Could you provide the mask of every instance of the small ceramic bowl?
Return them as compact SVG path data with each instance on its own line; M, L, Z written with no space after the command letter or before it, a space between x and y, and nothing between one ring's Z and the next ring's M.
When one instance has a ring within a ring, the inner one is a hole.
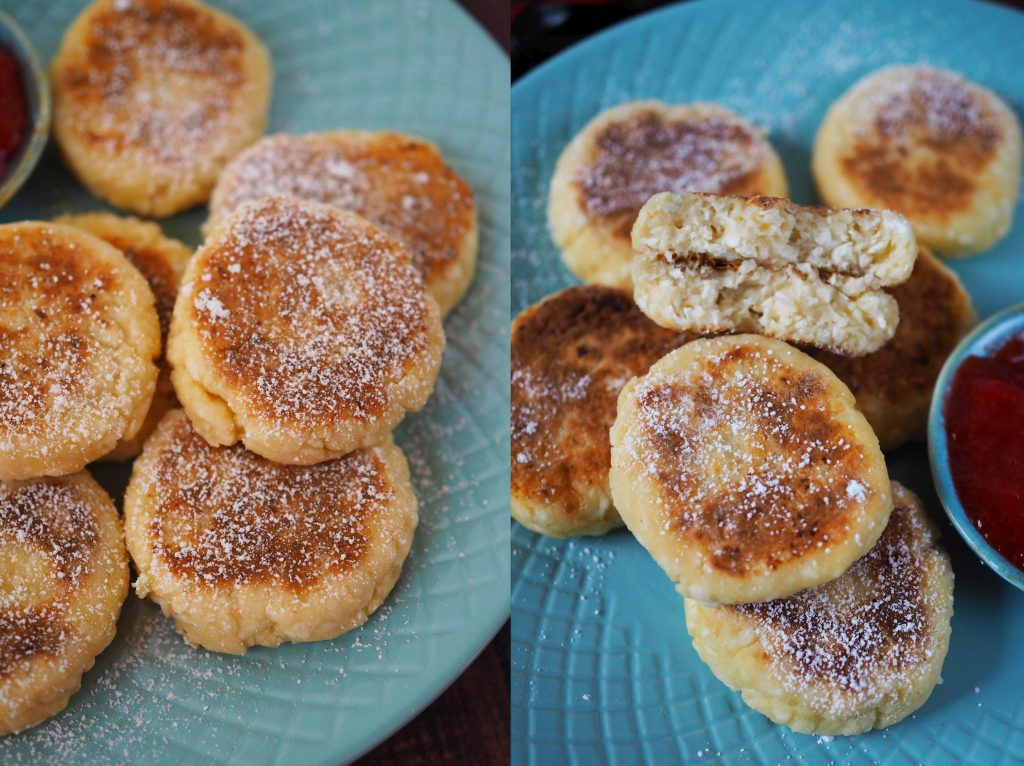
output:
M964 359L971 356L991 356L1009 340L1024 331L1024 303L1004 310L989 318L963 339L945 363L936 382L930 409L928 427L928 443L931 468L938 495L950 519L958 532L984 563L1017 588L1024 590L1024 572L1013 565L989 544L967 516L955 490L950 467L944 413L944 405L955 373Z
M50 90L46 74L34 49L25 33L9 15L0 11L0 45L16 58L20 65L29 108L30 123L27 134L21 147L6 169L0 181L0 208L4 205L25 182L38 162L48 139L51 115L51 103Z

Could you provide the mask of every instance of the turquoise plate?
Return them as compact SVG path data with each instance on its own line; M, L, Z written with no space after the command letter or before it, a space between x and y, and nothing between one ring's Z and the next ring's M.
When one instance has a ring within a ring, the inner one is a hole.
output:
M911 445L887 456L892 475L918 493L941 528L957 574L952 641L941 684L918 714L887 730L856 737L827 739L795 734L751 710L699 661L686 634L682 603L663 573L627 532L567 543L545 539L513 524L512 731L515 764L820 764L1018 764L1024 762L1024 652L1024 595L983 566L951 527L934 493L925 445ZM545 218L547 188L557 156L570 138L599 110L633 98L719 101L767 128L783 160L795 201L816 201L809 170L812 138L829 104L860 76L886 64L924 62L957 70L999 92L1020 116L1024 95L1020 66L1024 49L1024 15L980 3L873 0L842 4L803 0L740 2L704 0L644 15L584 42L526 77L513 88L513 220L513 305L515 312L572 281L548 235ZM1018 204L1016 228L994 250L955 264L982 318L1024 299L1024 205Z
M65 712L34 730L0 740L0 764L284 764L337 766L358 756L401 726L444 690L488 642L509 614L508 458L509 166L509 63L494 43L455 3L441 0L267 0L213 0L248 23L271 51L276 76L270 131L306 131L339 128L396 128L431 138L474 189L480 210L481 252L477 276L467 297L447 321L448 345L436 392L424 411L406 419L397 437L409 456L421 505L421 520L410 557L395 592L365 626L335 641L255 650L240 658L190 650L154 605L129 596L114 644L102 655ZM3 222L100 207L61 166L51 145L32 178L2 211ZM83 2L18 0L11 10L47 62ZM167 232L195 246L205 211L197 210L165 221ZM109 489L124 485L127 470L97 471Z

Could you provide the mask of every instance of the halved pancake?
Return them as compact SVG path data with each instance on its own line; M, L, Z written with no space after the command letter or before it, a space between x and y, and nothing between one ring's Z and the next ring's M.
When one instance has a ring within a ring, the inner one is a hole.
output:
M192 251L183 243L165 236L157 224L135 218L117 216L103 211L83 214L59 216L55 222L80 228L108 242L121 251L145 278L155 298L155 306L161 329L161 350L165 346L179 284ZM161 357L158 381L145 421L133 438L121 441L104 459L111 460L126 460L136 455L165 412L177 405L170 377L170 367Z
M825 364L849 387L856 398L858 407L871 425L883 449L893 449L909 439L924 434L934 384L944 362L960 340L977 321L969 296L955 273L941 263L923 246L919 251L911 278L890 290L899 307L900 320L893 338L877 351L861 357L849 357L811 348L805 349L809 354Z
M445 163L437 147L424 139L394 132L340 131L316 134L268 136L238 156L221 175L211 200L210 217L205 227L207 233L244 202L262 197L284 195L326 204L361 215L405 245L431 293L445 314L459 301L473 278L477 252L476 204L470 186Z
M141 427L156 386L160 336L153 296L145 280L118 249L79 228L40 222L24 222L0 226L0 479L16 479L73 473L109 452L119 440L132 438Z
M984 250L1003 237L1010 228L1020 183L1022 148L1021 128L1012 110L998 96L952 72L923 66L884 68L861 79L831 106L819 130L813 152L813 172L822 198L833 206L886 208L903 213L912 224L920 242L944 255L966 255Z
M625 523L685 595L707 603L743 603L781 597L837 577L873 545L885 526L891 507L889 480L879 444L847 388L828 368L787 344L760 336L740 335L695 340L672 352L623 388L611 436L611 486L613 499Z
M249 201L217 227L190 261L175 306L168 349L175 392L198 430L210 443L228 445L242 440L249 449L270 459L288 463L311 464L382 442L408 411L421 409L430 395L440 367L444 336L437 304L426 291L403 246L358 215L286 196Z
M611 501L608 479L610 464L609 429L615 419L617 395L628 380L647 371L652 363L686 341L689 337L658 327L640 311L626 292L613 288L594 285L568 288L549 297L520 314L512 324L511 353L512 440L511 487L512 516L533 531L557 537L603 533L623 524Z
M653 195L665 191L679 192L698 191L724 194L786 196L787 187L781 162L761 131L725 107L708 103L670 105L655 101L634 101L607 110L592 119L562 152L552 179L548 215L554 241L563 251L563 259L570 270L584 282L595 282L632 290L629 264L632 257L630 230L642 205Z
M268 112L272 74L268 54L258 39L236 19L195 0L95 0L69 26L51 68L54 99L54 136L75 176L95 194L117 206L146 216L167 216L207 200L220 172L232 157L262 134Z
M140 597L150 596L171 617L187 641L217 652L242 653L252 646L331 639L360 625L379 607L396 582L412 542L419 512L405 457L392 441L313 466L288 466L266 460L238 446L213 447L194 430L182 410L173 410L166 415L135 464L125 499L125 531L129 550L139 573L135 586Z
M0 734L14 733L35 725L61 711L81 685L81 678L115 635L117 620L128 589L129 570L120 519L111 499L86 471L54 479L0 482Z
M711 607L686 599L686 622L696 651L721 681L742 692L746 704L796 731L824 735L849 735L892 725L922 707L938 682L948 646L953 605L953 574L948 556L936 543L937 534L914 493L893 482L893 510L888 526L875 546L838 579L780 600L737 606Z
M905 218L889 211L831 209L799 206L787 200L763 197L734 197L692 193L680 195L665 193L653 196L641 209L632 232L635 255L631 265L637 303L647 315L663 327L707 333L731 331L752 332L859 356L878 349L893 336L899 317L896 301L881 289L902 283L910 276L917 250L913 233Z

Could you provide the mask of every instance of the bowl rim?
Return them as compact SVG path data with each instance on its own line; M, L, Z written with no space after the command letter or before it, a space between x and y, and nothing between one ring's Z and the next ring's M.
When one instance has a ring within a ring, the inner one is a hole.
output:
M22 66L23 84L36 94L35 106L30 133L17 155L15 163L9 167L0 184L0 207L6 204L23 185L31 174L39 160L49 138L52 108L51 95L47 73L31 40L14 18L0 9L0 24L9 31L15 42L15 46L7 46Z
M993 350L1015 334L1024 332L1024 302L1003 309L982 322L963 338L945 362L936 381L929 410L927 441L930 465L934 484L940 501L953 526L968 545L984 563L1012 585L1024 591L1024 573L1001 554L985 539L970 520L958 497L949 465L948 440L945 426L944 403L955 373L966 358L981 355L989 349Z

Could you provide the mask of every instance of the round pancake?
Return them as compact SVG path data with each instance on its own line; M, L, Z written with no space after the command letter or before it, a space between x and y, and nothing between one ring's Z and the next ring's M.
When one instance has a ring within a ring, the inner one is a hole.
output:
M121 251L145 278L155 298L155 306L161 329L161 348L165 347L178 286L192 252L185 244L165 236L157 224L130 217L122 217L103 212L59 216L54 222L80 228L106 241ZM156 389L143 425L131 439L122 440L102 459L111 460L125 460L136 456L164 413L177 405L170 377L170 366L161 358Z
M79 690L83 675L115 635L117 620L128 589L129 572L120 519L110 498L87 472L57 478L0 482L0 734L14 733L35 725L64 709L72 695Z
M783 342L752 334L694 340L655 363L646 375L627 383L619 397L617 418L611 432L612 447L610 481L614 502L627 526L686 596L708 603L743 603L778 598L835 578L875 543L885 526L891 507L889 479L878 443L847 387L825 366Z
M119 250L81 229L51 223L25 222L0 226L0 480L73 473L109 452L119 440L132 438L141 427L156 386L160 336L153 295L144 279Z
M729 110L715 104L670 105L655 101L628 102L600 113L578 133L561 154L551 183L548 216L554 241L561 249L566 266L585 283L595 282L632 290L629 265L632 255L630 232L641 206L655 193L696 191L736 195L787 196L788 191L781 162L761 131Z
M740 691L746 704L798 732L826 735L849 735L892 725L922 707L938 682L948 647L953 604L953 574L948 556L936 543L937 534L915 494L893 482L891 520L876 545L837 580L786 598L765 603L712 607L686 599L686 622L696 651L721 681Z
M1009 232L1020 183L1022 147L1021 129L1012 111L998 96L952 72L920 66L881 69L860 80L830 108L818 132L813 151L813 173L824 202L835 207L866 207L899 211L909 219L920 243L946 256L970 255L989 247Z
M420 410L430 395L440 367L444 336L437 304L427 293L403 246L357 215L294 198L278 197L247 202L215 229L190 261L174 308L168 350L176 394L199 432L213 444L229 445L241 440L250 450L277 462L312 464L381 442L409 410Z
M267 51L251 31L234 18L194 0L98 0L87 7L68 28L51 68L54 104L53 126L55 139L72 171L91 192L119 207L146 216L166 216L206 201L219 175L229 160L263 133L269 106L272 75Z
M856 398L858 409L864 414L884 450L896 448L909 439L924 435L933 388L942 366L959 341L977 321L969 296L955 273L941 263L926 248L920 248L910 280L889 290L898 303L900 320L893 338L878 351L861 357L850 357L816 349L806 349L808 353L828 366L850 389Z
M341 131L317 134L269 136L237 156L221 176L212 195L207 233L242 203L259 197L286 195L334 206L363 216L406 246L428 289L445 314L458 303L473 278L477 253L476 205L470 187L444 161L435 145L418 137L391 132Z
M512 446L511 477L511 515L530 530L552 536L599 535L623 524L612 503L608 483L610 463L609 429L615 418L617 396L625 383L690 337L658 327L639 310L626 292L613 288L593 285L572 287L552 295L520 314L512 324L511 350Z
M128 548L139 573L135 586L138 595L158 602L189 643L219 652L242 653L252 646L331 639L362 624L379 607L396 582L412 542L418 511L405 456L391 441L313 466L288 466L265 460L239 446L213 447L196 433L181 410L166 414L135 465L125 498L125 529Z

